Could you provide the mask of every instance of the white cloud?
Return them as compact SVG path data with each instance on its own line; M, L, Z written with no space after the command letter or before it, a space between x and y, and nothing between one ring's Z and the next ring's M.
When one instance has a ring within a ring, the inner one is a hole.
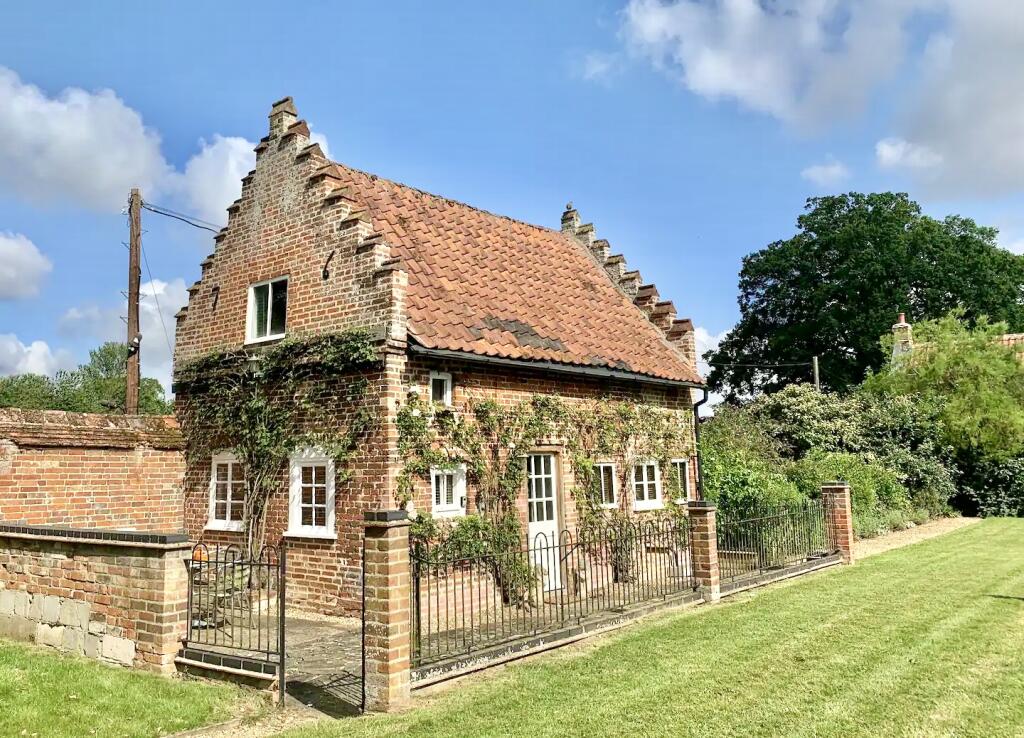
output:
M140 287L140 331L143 336L141 352L141 368L143 376L153 377L159 380L169 395L172 372L172 355L175 337L175 314L189 300L184 280L178 278L167 282L157 279L144 283ZM124 342L126 338L125 324L120 317L126 313L127 305L123 300L118 307L102 307L94 304L69 308L60 320L59 331L71 335L89 335L99 341L113 341Z
M942 164L942 156L926 146L912 143L900 138L890 137L877 142L875 149L877 162L882 168L904 168L916 170L932 169Z
M116 212L126 204L130 188L139 187L146 199L185 210L199 218L220 224L226 222L225 210L239 195L241 178L255 166L254 143L242 138L214 134L211 140L199 140L199 150L179 171L164 159L159 133L145 125L141 115L108 89L91 92L73 86L51 97L37 87L22 81L14 71L0 66L0 188L35 204L65 202L104 212ZM318 132L310 136L329 155L326 137Z
M710 371L710 367L702 357L706 352L716 349L727 334L728 329L717 334L713 334L701 326L696 326L694 335L698 360L698 370L701 376L706 378ZM714 414L713 408L725 399L720 393L711 392L707 403L699 409L700 415L706 417Z
M49 202L64 199L100 210L115 210L125 203L131 186L151 189L167 175L168 167L160 151L160 138L154 131L145 127L139 114L127 106L109 89L91 93L77 88L69 88L51 98L36 86L23 83L13 71L0 66L0 187L33 202Z
M43 280L52 269L52 264L48 258L41 253L34 243L24 235L0 232L0 300L25 298L37 295Z
M864 0L855 4L834 0L784 0L768 3L757 0L724 0L717 2L631 0L625 11L624 34L633 49L682 82L692 92L713 99L728 99L788 122L809 126L861 112L875 86L890 76L905 54L908 40L903 25L913 10L927 0Z
M802 177L820 187L827 187L835 185L848 179L850 175L849 169L841 161L830 159L825 162L808 166L800 172Z
M631 0L624 13L623 33L632 49L677 79L693 93L715 100L729 100L803 129L856 117L886 84L899 102L895 117L888 123L894 134L876 144L876 157L880 167L905 170L929 195L949 197L991 197L1024 190L1024 76L1018 72L1024 62L1024 8L1019 0L724 0L711 3L688 0Z
M618 72L621 60L617 53L595 52L588 52L580 59L573 63L573 73L578 77L584 80L594 82L606 82Z
M182 202L182 206L191 214L208 221L219 224L226 223L225 209L239 196L241 189L241 179L254 167L256 158L253 143L241 137L226 137L216 134L211 143L200 139L200 151L188 161L183 172L170 175L167 186Z
M1018 72L1024 63L1024 7L1017 0L946 0L948 27L932 36L921 58L921 83L902 122L902 138L917 149L934 153L934 168L910 168L911 176L932 195L951 197L970 196L988 198L1024 189L1024 76Z
M63 350L53 351L46 342L38 340L26 345L13 334L0 334L0 376L30 373L52 376L59 370L73 368L75 364L69 352Z
M712 334L708 330L701 326L696 326L694 335L698 360L698 370L702 376L707 376L711 368L702 357L706 352L716 349L721 341L727 335L728 329L717 334Z

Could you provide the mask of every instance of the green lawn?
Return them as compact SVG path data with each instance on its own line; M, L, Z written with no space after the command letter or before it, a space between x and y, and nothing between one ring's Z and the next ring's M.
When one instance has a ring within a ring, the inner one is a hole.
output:
M120 737L158 736L229 719L243 707L255 708L255 696L232 686L193 681L175 680L105 665L81 657L65 656L49 650L0 641L0 737L34 736L52 738L87 736Z
M401 716L373 716L326 723L287 734L294 737L413 735L472 736L752 736L1024 736L1024 520L992 520L942 537L865 560L853 567L839 568L733 598L718 607L697 609L630 628L598 647L580 654L563 654L513 666L500 674L464 683Z

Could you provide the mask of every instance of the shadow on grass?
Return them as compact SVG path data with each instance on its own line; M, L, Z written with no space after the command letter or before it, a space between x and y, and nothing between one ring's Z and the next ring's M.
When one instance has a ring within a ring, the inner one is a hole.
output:
M998 595L992 594L984 595L989 598L1016 601L1024 602L1024 597L1020 596Z

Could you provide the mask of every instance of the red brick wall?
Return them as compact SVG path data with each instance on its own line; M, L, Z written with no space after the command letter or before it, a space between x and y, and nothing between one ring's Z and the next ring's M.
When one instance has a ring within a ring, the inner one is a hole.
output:
M183 531L182 483L184 471L181 441L173 418L135 418L55 412L0 410L0 522L19 522L24 524L169 532Z
M429 397L429 377L431 370L451 373L453 382L453 406L464 409L472 400L491 399L506 407L525 402L535 395L556 395L569 402L604 398L639 402L691 412L692 402L689 389L661 388L618 380L606 380L506 368L486 368L458 362L442 362L415 356L407 364L403 380L405 391L418 387L422 397ZM522 450L547 452L555 455L560 498L560 520L562 528L573 529L577 523L577 512L573 495L574 485L573 470L560 438L547 439L536 449ZM414 483L414 503L417 510L429 512L431 508L430 483L418 478ZM627 511L631 510L632 489L626 478L628 470L617 468L620 502ZM521 519L525 527L528 518L525 488L519 500ZM696 485L695 458L690 457L690 490L695 495ZM661 469L663 493L668 498L668 487L665 481L669 469ZM469 485L470 502L474 499L475 490ZM664 504L672 504L666 498Z

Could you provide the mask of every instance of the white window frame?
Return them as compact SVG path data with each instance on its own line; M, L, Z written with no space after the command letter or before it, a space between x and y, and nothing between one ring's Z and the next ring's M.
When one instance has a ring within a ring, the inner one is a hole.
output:
M209 530L239 532L243 531L243 521L230 521L230 512L227 513L228 519L216 519L216 469L218 464L228 463L234 466L241 466L236 456L230 452L218 452L211 456L210 477L208 489L208 517L205 529ZM235 503L231 495L231 485L229 480L228 493L228 509L235 504L244 505L244 490L243 493L243 500Z
M335 460L318 449L304 449L291 454L289 462L289 524L284 536L291 537L336 540L335 515ZM321 465L326 467L326 505L325 526L302 525L302 483L301 468L310 465Z
M452 373L436 371L430 371L429 380L427 391L427 395L431 402L434 403L433 394L433 385L435 380L441 380L445 382L445 390L443 399L440 404L449 408L452 404L453 386Z
M641 511L659 509L663 507L663 499L659 463L655 460L637 460L631 469L630 481L632 490L632 503L634 511ZM654 499L636 500L636 471L637 467L654 467L653 480L649 479L645 470L644 488L653 481L654 485Z
M599 497L599 506L604 509L614 509L618 507L619 499L618 478L616 472L615 464L611 462L598 462L594 464L594 469L598 479L597 490ZM610 468L612 481L612 502L609 503L604 501L604 494L602 468Z
M287 304L286 302L285 331L277 334L269 334L270 324L272 320L273 284L284 281L286 284L290 282L288 274L250 284L248 288L246 324L246 343L251 344L280 339L286 336L287 328ZM257 338L256 329L255 289L269 284L267 314L267 326L268 334Z
M673 473L676 473L677 465L681 464L684 465L684 473L681 478L680 489L682 496L675 499L675 504L684 504L691 499L690 470L690 466L691 462L690 458L675 458L670 460L670 465Z
M460 464L452 467L432 467L430 475L431 483L430 493L432 517L446 518L463 517L466 513L468 501L466 478L466 464ZM437 478L453 475L453 503L449 505L443 501L437 502Z

